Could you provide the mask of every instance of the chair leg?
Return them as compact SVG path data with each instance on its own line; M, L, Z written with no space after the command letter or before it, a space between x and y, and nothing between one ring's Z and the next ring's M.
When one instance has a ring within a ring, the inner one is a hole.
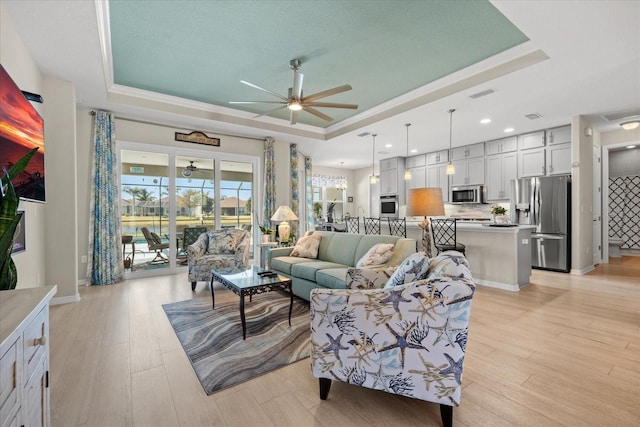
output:
M440 410L443 427L452 427L453 423L453 407L448 405L440 404Z
M197 282L196 281L192 281L191 284L192 291L195 291L196 286Z
M331 380L326 378L319 378L319 380L320 396L321 400L326 400L328 396L328 394L330 390L331 384Z

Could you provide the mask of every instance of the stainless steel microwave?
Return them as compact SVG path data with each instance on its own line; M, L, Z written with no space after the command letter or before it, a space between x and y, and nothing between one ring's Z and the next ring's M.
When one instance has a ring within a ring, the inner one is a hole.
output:
M397 195L386 195L384 196L380 196L380 217L399 217L399 201Z
M470 186L452 187L450 193L450 202L453 204L476 203L485 203L485 187L482 185L475 186Z

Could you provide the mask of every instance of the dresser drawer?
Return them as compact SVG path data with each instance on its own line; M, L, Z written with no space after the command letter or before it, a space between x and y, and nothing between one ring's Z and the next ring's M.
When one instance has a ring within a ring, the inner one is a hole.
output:
M21 340L18 338L6 348L2 349L3 353L0 356L0 424L14 418L17 413L19 406L19 395L20 391L19 387L22 387L21 374L21 357L20 352Z
M42 356L45 354L47 346L48 336L46 336L48 330L46 322L46 314L44 309L38 313L24 331L23 337L24 359L26 367L25 372L25 381L28 381Z

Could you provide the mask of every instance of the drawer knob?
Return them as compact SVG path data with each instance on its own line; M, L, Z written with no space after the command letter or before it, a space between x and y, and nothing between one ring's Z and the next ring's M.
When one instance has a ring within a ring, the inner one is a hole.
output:
M34 341L34 346L41 345L43 346L46 345L47 340L46 336L42 336L39 338L35 338Z

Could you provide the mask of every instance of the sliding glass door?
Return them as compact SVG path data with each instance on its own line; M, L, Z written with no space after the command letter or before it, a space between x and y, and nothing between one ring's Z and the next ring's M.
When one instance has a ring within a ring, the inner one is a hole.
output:
M121 218L123 229L123 249L130 262L126 272L147 272L173 270L187 264L186 247L193 242L202 231L231 227L246 229L255 235L252 203L259 195L255 171L258 166L258 159L219 153L179 150L168 147L151 147L140 144L122 143L119 148L121 191ZM144 151L153 148L158 151Z

